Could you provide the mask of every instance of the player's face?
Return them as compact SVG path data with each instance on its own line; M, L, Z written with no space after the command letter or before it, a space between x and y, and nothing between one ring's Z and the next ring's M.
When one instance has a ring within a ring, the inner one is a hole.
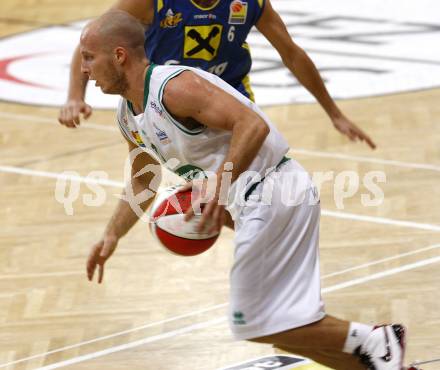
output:
M100 87L103 92L107 94L123 94L128 88L128 81L123 71L115 64L112 52L98 46L95 46L90 37L83 37L80 44L81 62L81 71L88 76L89 80L95 80L95 86Z

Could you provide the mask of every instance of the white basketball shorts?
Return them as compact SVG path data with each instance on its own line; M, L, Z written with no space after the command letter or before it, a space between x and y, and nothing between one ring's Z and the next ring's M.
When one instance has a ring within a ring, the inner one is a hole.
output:
M243 207L238 213L235 223L235 241L234 262L230 276L231 283L229 318L231 329L236 339L251 339L277 333L309 324L321 320L325 315L324 306L321 296L318 247L319 243L319 230L320 206L317 192L307 172L294 160L289 160L281 165L277 170L270 173L254 190Z

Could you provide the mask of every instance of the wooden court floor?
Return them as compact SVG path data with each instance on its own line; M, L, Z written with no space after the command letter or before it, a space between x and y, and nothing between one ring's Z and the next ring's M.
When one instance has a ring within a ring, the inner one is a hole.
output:
M232 341L225 318L228 289L228 272L232 259L232 231L224 230L216 247L198 257L184 258L168 254L152 240L146 224L140 223L123 240L108 265L104 285L91 284L86 279L85 262L90 246L99 238L121 190L126 147L114 123L114 112L95 111L89 123L76 130L69 130L56 124L57 109L0 102L0 369L17 370L44 369L181 370L212 370L273 353L271 346ZM345 171L355 171L362 179L371 171L383 171L387 182L380 184L385 194L381 205L366 207L361 204L362 194L370 194L364 185L339 208L334 199L334 181L325 182L321 189L322 218L320 247L323 291L328 313L345 319L371 323L403 322L408 328L407 362L440 357L440 193L438 185L440 175L440 89L339 102L343 110L368 132L379 145L374 152L361 144L353 144L334 131L320 108L314 104L272 107L264 109L288 139L292 149L291 155L312 173L333 171L335 176ZM47 0L15 2L7 0L1 3L0 36L25 31L44 24L82 19L101 12L109 5L103 1L91 3L82 0L68 4ZM68 215L55 196L57 176L65 171L73 171L84 178L93 171L104 171L113 182L102 185L104 201L94 206L84 205L83 196L94 194L84 181L68 182L70 191L78 190L77 199L72 203L73 215ZM424 370L440 369L440 364L425 365Z

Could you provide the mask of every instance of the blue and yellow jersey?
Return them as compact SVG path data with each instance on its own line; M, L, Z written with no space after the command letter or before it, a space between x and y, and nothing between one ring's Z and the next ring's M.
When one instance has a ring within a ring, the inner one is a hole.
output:
M219 76L246 96L253 100L253 95L250 88L248 75L252 64L249 47L245 41L251 29L257 22L262 13L265 0L218 0L208 8L203 8L191 0L155 0L155 12L153 24L146 33L146 54L150 61L159 64L180 64L201 68Z

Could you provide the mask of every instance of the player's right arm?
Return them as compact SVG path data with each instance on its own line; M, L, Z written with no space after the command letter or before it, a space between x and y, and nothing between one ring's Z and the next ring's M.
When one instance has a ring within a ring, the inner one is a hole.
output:
M85 102L85 93L88 80L88 76L81 72L81 56L79 50L79 46L77 46L73 54L71 62L69 84L67 100L60 110L58 118L59 122L67 127L74 128L80 124L81 118L81 114L86 120L92 113L92 107ZM111 10L116 9L126 11L138 19L147 26L152 23L154 15L154 5L153 0L118 0L111 8Z
M139 218L138 213L132 207L132 202L127 200L127 193L135 196L145 191L152 195L145 200L136 204L136 207L144 213L153 201L156 189L160 183L160 166L158 162L147 153L141 150L135 145L127 140L128 144L131 167L131 173L130 180L122 194L122 196L108 224L100 241L92 246L90 253L87 260L87 275L89 280L92 281L96 269L98 266L98 283L102 283L104 271L104 264L116 249L119 240L132 228ZM147 171L153 167L154 171Z

